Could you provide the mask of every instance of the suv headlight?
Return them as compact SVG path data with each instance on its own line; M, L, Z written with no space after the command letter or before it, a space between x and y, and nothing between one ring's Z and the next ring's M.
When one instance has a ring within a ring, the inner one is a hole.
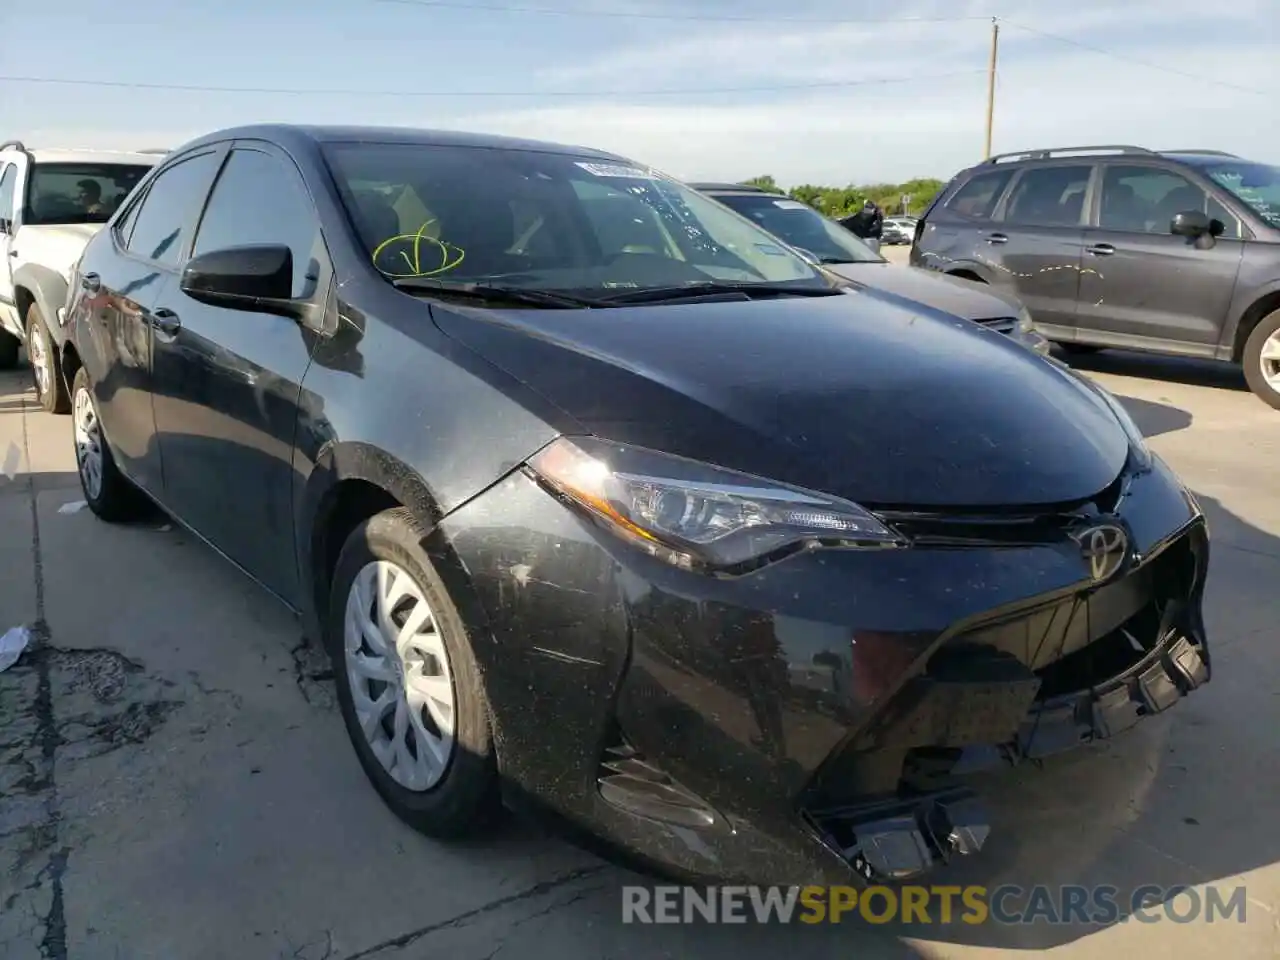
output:
M654 556L683 569L733 571L757 565L758 561L811 546L834 546L883 548L907 545L900 536L862 507L847 501L687 459L589 437L558 438L530 459L527 466L539 482L581 509L610 530Z

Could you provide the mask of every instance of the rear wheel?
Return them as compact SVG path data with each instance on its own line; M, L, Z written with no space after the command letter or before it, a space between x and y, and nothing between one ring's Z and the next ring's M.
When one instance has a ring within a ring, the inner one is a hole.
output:
M59 368L57 353L44 320L37 306L33 303L27 310L27 346L33 381L37 391L39 403L44 410L51 413L64 414L70 411L70 396Z
M105 440L86 370L82 367L76 375L71 392L71 406L76 458L83 493L88 506L97 517L108 522L116 522L133 519L141 515L146 505L144 497L120 471Z
M1262 318L1248 338L1243 353L1243 364L1246 380L1253 393L1272 407L1280 410L1280 309Z
M20 342L16 336L4 330L0 330L0 369L11 369L17 366L19 358Z
M326 627L326 644L334 664L339 703L347 731L366 776L395 815L421 833L444 840L474 833L500 807L494 748L485 693L466 629L422 544L427 533L409 511L399 508L378 513L350 535L337 562Z

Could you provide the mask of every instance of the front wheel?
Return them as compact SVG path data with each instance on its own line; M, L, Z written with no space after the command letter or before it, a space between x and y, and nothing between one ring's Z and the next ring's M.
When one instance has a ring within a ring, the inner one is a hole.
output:
M70 396L58 365L57 353L44 320L37 306L32 304L27 311L27 345L33 380L41 407L48 413L64 414L70 411Z
M82 368L77 372L71 391L71 406L76 458L81 485L87 505L96 516L105 521L116 522L134 519L142 514L145 502L142 495L120 471L105 440L86 369Z
M1280 309L1263 318L1252 331L1246 343L1243 353L1243 364L1246 381L1252 392L1273 408L1280 409Z
M443 840L475 833L499 807L495 753L485 692L466 628L423 546L426 532L409 511L399 508L376 515L353 531L342 550L335 571L326 626L326 645L333 660L339 703L346 729L366 776L394 814L419 832Z

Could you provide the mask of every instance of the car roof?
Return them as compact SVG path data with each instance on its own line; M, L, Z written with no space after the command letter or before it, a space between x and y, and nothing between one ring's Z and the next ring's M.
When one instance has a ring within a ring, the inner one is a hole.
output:
M278 124L256 124L215 130L183 144L181 150L208 143L237 139L269 141L287 149L341 143L363 143L477 147L504 150L519 150L568 155L614 161L632 162L627 158L598 149L515 137L461 131L379 126Z
M687 184L691 188L703 193L722 193L765 196L769 197L786 198L785 194L779 191L765 189L747 184L715 182L696 182Z
M151 166L159 162L168 151L164 150L130 151L118 151L87 148L55 148L33 147L23 149L37 164L48 163L111 163L144 165Z

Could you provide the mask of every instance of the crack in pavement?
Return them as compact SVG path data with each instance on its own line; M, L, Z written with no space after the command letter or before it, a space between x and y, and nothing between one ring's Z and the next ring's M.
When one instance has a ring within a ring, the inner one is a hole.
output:
M481 906L457 915L447 920L437 922L387 940L348 956L344 960L362 960L387 950L399 950L429 935L444 930L464 926L475 919L514 904L551 892L575 882L604 872L607 868L603 863L595 866L579 869L550 880L542 881L520 892L491 901ZM568 904L561 904L551 909L558 909ZM568 902L575 902L579 897Z
M24 394L21 409L23 455L28 466L27 485L32 527L31 542L36 614L30 649L34 657L37 682L33 711L36 724L35 739L43 769L36 775L34 788L45 792L45 819L42 832L51 852L46 871L51 892L49 910L41 919L44 933L38 944L40 955L47 960L67 960L65 904L63 882L70 854L66 847L59 847L61 814L55 774L56 754L60 741L54 709L50 658L51 638L46 618L43 556L35 476L31 468L28 403Z

